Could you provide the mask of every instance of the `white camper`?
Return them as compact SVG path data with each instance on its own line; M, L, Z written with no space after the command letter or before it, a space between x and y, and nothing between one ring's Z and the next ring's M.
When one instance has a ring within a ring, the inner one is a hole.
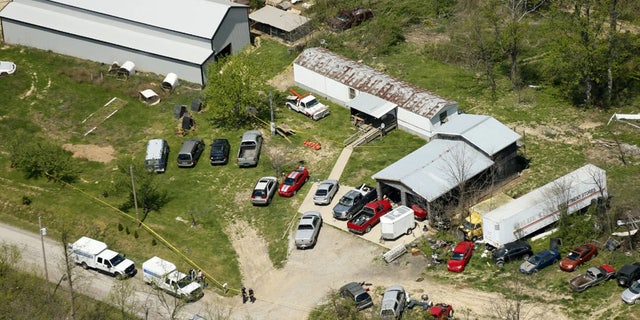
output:
M489 212L482 217L483 236L487 244L497 248L505 244L524 237L545 227L558 220L563 209L570 214L585 208L595 202L604 201L608 197L606 185L606 171L593 165L588 164L556 180L549 183Z
M185 274L177 270L175 264L155 256L143 263L143 278L144 282L151 285L155 288L160 288L177 297L190 301L196 300L203 296L203 292L200 284L191 279Z
M166 140L162 139L153 139L148 141L146 154L145 159L145 166L149 172L156 172L161 173L165 172L167 164L167 160L169 152L169 146Z
M85 269L91 268L110 275L120 279L128 277L133 277L137 271L133 262L117 252L110 250L104 242L99 241L86 237L82 237L73 244L68 244L68 250L72 259Z
M409 235L416 226L414 214L414 210L406 206L401 205L381 217L380 219L382 239L387 240L393 240L404 234Z

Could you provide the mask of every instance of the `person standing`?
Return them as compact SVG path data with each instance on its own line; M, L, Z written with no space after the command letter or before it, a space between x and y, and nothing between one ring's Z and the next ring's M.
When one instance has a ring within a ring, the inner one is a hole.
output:
M250 288L249 289L249 298L252 304L253 303L257 300L256 299L254 295L254 290Z
M247 289L243 286L241 289L242 299L244 305L247 302L248 298L246 290ZM250 292L252 292L251 290Z

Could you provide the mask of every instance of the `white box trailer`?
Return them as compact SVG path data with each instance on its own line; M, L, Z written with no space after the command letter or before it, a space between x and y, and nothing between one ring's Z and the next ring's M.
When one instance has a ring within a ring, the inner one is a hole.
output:
M68 244L68 250L71 258L75 263L81 265L85 270L90 268L119 278L133 277L137 271L133 262L119 253L107 248L107 245L103 242L83 236L72 244Z
M489 212L483 216L482 225L484 239L488 245L498 248L505 244L524 237L545 227L558 220L562 211L566 209L569 214L585 208L594 202L608 198L606 184L606 171L593 165L588 164L554 181L549 183Z
M414 214L414 210L406 206L400 205L380 218L382 240L392 240L396 239L402 235L405 234L409 235L416 226Z
M177 270L176 265L170 262L155 256L143 263L143 281L155 288L160 288L177 297L190 301L196 300L203 296L203 292L200 284L191 279L185 274Z

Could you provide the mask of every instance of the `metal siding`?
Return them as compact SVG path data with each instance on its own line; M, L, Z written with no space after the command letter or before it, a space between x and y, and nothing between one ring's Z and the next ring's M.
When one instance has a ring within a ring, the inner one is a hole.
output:
M228 11L228 13L220 25L213 38L211 41L212 48L218 53L225 49L228 44L231 44L231 53L236 53L244 49L248 45L250 44L250 40L249 25L247 11L245 8L233 8Z
M429 119L402 108L398 108L397 121L398 119L398 126L402 129L418 135L422 137L427 139L431 138L433 129L429 120Z

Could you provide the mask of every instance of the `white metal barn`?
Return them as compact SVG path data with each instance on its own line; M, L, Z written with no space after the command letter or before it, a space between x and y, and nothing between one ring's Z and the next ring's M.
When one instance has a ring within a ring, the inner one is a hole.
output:
M3 35L6 43L23 45L104 63L132 61L138 70L164 74L173 73L183 80L204 85L206 81L206 65L222 54L235 53L250 43L247 6L223 0L137 0L133 1L121 0L98 1L74 0L12 0L0 13Z
M457 102L451 101L429 92L414 85L404 82L365 65L329 51L323 48L310 48L303 51L296 59L293 66L295 83L299 86L342 105L352 108L356 106L366 110L359 100L364 93L388 102L388 112L397 115L397 123L400 128L428 139L432 137L436 128L458 114Z

